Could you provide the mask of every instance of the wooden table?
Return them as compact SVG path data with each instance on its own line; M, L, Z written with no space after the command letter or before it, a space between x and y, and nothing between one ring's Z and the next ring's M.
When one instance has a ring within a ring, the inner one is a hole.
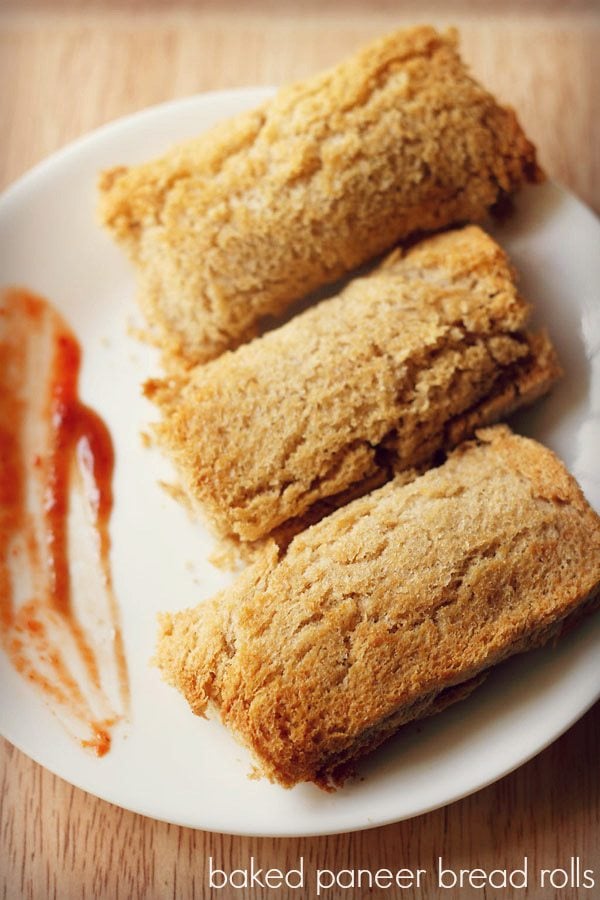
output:
M0 10L0 83L3 130L0 183L6 185L40 159L82 133L113 118L167 99L215 88L254 84L273 84L307 74L333 62L373 36L404 22L456 23L461 29L465 56L484 83L517 108L548 172L600 211L600 19L594 2L465 3L365 2L259 2L175 4L49 3L4 0ZM188 830L145 819L88 796L40 768L4 741L0 747L2 787L0 875L4 898L183 898L208 896L205 867L209 855L229 869L247 865L252 855L264 866L292 867L302 855L308 868L433 867L439 855L455 868L515 868L527 853L532 869L564 867L574 855L596 871L596 891L529 889L527 897L600 897L600 708L599 704L551 747L509 777L467 799L418 819L367 832L316 839L244 839ZM376 896L434 897L441 893L424 890L375 891ZM469 890L442 893L446 896L499 896L498 892ZM280 891L252 891L243 896L259 898L285 895ZM360 897L360 892L337 890L326 897ZM503 892L502 897L524 896L525 891Z

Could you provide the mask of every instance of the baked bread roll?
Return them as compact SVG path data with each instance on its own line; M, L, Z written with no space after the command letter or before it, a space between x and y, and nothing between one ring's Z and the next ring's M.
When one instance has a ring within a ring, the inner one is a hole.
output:
M523 133L512 110L504 108L472 79L459 55L455 31L441 35L429 26L399 31L378 40L332 70L280 90L274 98L257 109L243 113L148 164L105 171L100 182L101 220L139 269L141 301L158 341L171 359L188 365L208 360L254 336L262 317L280 313L293 301L349 272L410 234L468 220L480 220L502 195L541 177L533 147Z
M180 377L150 382L146 391L163 409L157 435L177 462L189 497L201 505L218 534L246 541L260 540L291 520L311 517L314 505L350 489L357 495L383 483L395 472L430 463L434 455L546 391L560 372L549 338L524 331L530 310L516 289L514 275L502 249L476 225L426 239L404 254L396 250L373 274L352 281L339 296L326 300L274 331Z
M165 678L185 695L194 713L204 715L210 702L218 708L222 720L253 751L264 775L286 787L308 780L326 786L343 778L355 760L379 745L406 722L427 715L464 693L492 666L515 654L547 643L600 601L600 519L586 502L579 487L553 453L536 442L511 433L505 425L478 432L477 440L461 445L443 465L400 487L394 481L341 509L294 538L284 554L271 543L261 559L220 595L192 610L162 616L157 661Z

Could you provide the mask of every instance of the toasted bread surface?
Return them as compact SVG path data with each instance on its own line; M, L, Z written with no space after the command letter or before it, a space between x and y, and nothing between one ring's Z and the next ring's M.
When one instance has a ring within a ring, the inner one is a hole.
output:
M589 506L577 484L553 453L533 440L514 435L505 425L479 431L477 439L460 445L443 465L406 484L390 483L343 508L295 537L283 554L274 544L225 591L195 609L162 616L157 661L166 679L184 693L193 711L203 716L209 703L216 705L222 719L254 753L265 775L287 787L305 780L325 784L348 771L346 767L410 720L429 714L473 686L482 673L513 654L541 646L598 603L600 584L600 518Z
M477 226L470 226L423 240L407 252L394 251L371 275L352 281L339 296L322 302L266 335L184 375L151 382L146 391L163 409L158 436L177 462L189 497L200 503L219 534L249 542L262 539L291 520L313 515L314 506L351 490L355 495L389 479L393 473L427 464L435 455L546 391L561 371L549 338L525 331L530 309L517 290L509 260L495 241Z
M157 338L170 360L189 365L209 359L253 337L263 316L281 313L292 301L340 277L414 232L434 230L455 222L480 220L498 199L526 182L542 178L533 147L525 136L512 110L503 108L469 74L458 53L456 33L440 34L429 26L398 31L376 41L330 71L280 90L272 101L221 124L195 140L174 148L160 159L140 166L114 168L100 179L100 218L130 256L140 272L140 299Z

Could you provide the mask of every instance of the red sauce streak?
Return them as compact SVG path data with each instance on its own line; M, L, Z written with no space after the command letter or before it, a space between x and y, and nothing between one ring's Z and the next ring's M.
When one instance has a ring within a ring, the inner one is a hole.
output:
M102 725L109 726L114 723L110 721L102 723L98 723L94 722L90 723L93 734L93 738L82 740L82 746L92 750L98 757L102 757L110 750L111 744L111 736L109 731Z
M86 486L86 497L96 535L101 575L107 595L115 637L113 647L122 701L126 707L128 696L126 664L112 587L109 559L110 548L109 523L112 506L113 445L108 428L96 413L80 401L77 392L82 353L76 339L57 312L46 301L22 291L11 291L4 295L0 309L0 322L5 335L0 344L0 621L4 645L16 669L77 720L86 720L92 737L80 742L101 757L111 748L110 728L119 716L110 715L102 721L91 720L88 703L60 650L47 635L44 621L53 616L60 628L66 627L92 686L101 692L101 678L98 655L75 614L72 595L68 518L70 497L74 488ZM50 341L50 360L39 367L46 380L36 388L45 399L38 411L44 421L45 444L29 455L25 438L31 398L20 389L25 383L31 395L31 366L35 364L35 347L44 347L44 333L46 344ZM17 544L19 537L24 544L33 584L42 585L41 594L15 607L11 561L18 553ZM42 495L37 524L27 500L33 478ZM75 480L78 468L86 470L87 478Z

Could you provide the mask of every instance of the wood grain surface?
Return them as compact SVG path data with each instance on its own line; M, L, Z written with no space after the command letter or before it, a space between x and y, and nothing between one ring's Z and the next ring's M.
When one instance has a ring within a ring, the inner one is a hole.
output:
M3 126L0 185L5 186L45 156L81 134L116 117L168 99L214 88L279 82L308 74L333 62L377 34L406 22L429 21L460 26L464 53L477 76L503 100L515 106L549 173L600 211L600 21L597 2L404 2L259 0L178 4L163 2L4 2L0 2L0 108ZM335 899L366 896L579 898L600 896L600 704L541 755L500 782L464 800L414 820L366 832L314 839L247 839L193 831L145 819L88 796L42 769L2 740L1 749L0 885L3 898L108 898L285 897L285 891L208 891L206 874L208 857L227 870L247 865L253 855L263 867L293 868L302 855L308 873L320 868L434 868L439 855L454 868L515 868L528 855L531 870L568 866L572 856L596 871L596 888L438 891L431 884L418 890L332 890L321 896ZM313 897L315 892L288 891L289 896Z

